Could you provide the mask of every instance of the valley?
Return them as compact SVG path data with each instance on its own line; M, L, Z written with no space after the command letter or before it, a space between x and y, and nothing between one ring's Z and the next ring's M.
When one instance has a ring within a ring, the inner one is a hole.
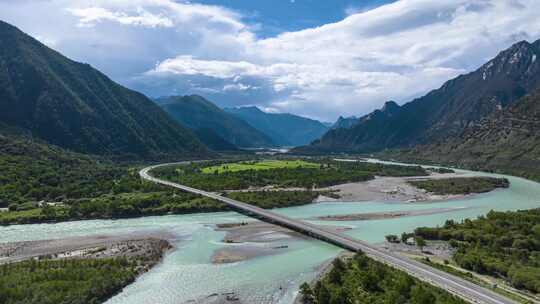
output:
M540 303L540 54L540 24L532 13L540 9L536 1L391 1L337 2L274 1L271 5L247 1L137 1L58 1L0 2L0 304L152 304L346 304L483 304ZM45 12L28 20L35 11Z

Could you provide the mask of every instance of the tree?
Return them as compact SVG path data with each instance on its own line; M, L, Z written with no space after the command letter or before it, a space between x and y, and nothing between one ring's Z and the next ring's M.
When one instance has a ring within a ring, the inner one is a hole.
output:
M328 304L330 303L331 295L327 287L323 284L321 284L317 290L316 299L317 297L317 304Z
M404 233L406 232L402 233L401 237L401 241L405 244L407 244L408 239L412 236L414 235L410 233Z
M536 224L538 225L533 226L532 230L535 235L540 238L540 224Z
M342 260L338 258L333 261L333 266L331 270L328 275L330 283L338 285L342 284L342 276L345 271L346 271L346 267Z
M412 288L411 293L411 304L432 304L436 302L436 297L428 290L422 287L417 285Z
M302 302L305 304L310 304L314 303L314 295L313 291L310 286L310 285L305 282L300 286L300 292L302 295Z
M314 292L316 301L314 301L318 304L329 304L330 302L330 292L326 286L320 281L317 281Z
M427 245L425 240L424 238L420 236L416 236L415 239L416 246L418 246L423 253L423 248Z
M386 235L385 237L388 242L393 243L399 243L399 239L397 235L389 234L391 235Z
M47 204L44 204L46 205L42 208L41 213L48 219L52 219L56 217L56 210L54 207Z

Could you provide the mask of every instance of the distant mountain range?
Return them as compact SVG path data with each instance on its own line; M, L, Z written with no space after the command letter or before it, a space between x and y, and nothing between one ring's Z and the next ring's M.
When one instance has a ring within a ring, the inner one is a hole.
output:
M540 40L532 44L525 41L517 43L494 58L474 72L460 76L447 82L440 88L401 106L393 102L386 103L383 108L361 118L359 122L348 128L334 128L310 145L296 149L296 153L359 152L371 152L389 149L413 147L417 145L434 143L460 134L469 127L475 126L479 121L495 112L501 111L538 87L540 82L540 48Z
M252 107L225 108L224 110L245 121L258 130L268 135L274 143L280 146L298 146L307 144L323 135L329 128L319 121L291 114L279 113L268 113L261 111L258 107L250 106Z
M486 170L494 170L528 177L540 180L540 59L540 40L533 43L520 42L507 49L475 71L448 81L440 88L401 106L392 101L387 101L382 108L362 117L341 117L331 127L318 121L290 114L267 113L256 107L248 107L221 109L201 96L176 96L158 99L154 102L141 94L121 86L88 65L72 61L8 24L0 21L0 134L5 142L10 142L11 137L25 137L17 143L39 141L39 146L54 152L47 144L86 154L95 154L132 159L199 158L216 155L213 151L234 151L240 148L286 146L302 146L293 149L293 153L367 153L385 151L386 155L400 159L451 164Z
M160 158L165 156L182 157L203 157L210 154L209 150L199 141L191 131L176 122L144 95L121 86L89 65L73 61L52 50L13 26L0 21L0 132L13 132L30 137L37 137L57 146L84 153L107 155L120 155L141 158Z
M199 136L200 140L214 150L229 150L233 147L243 147L247 148L264 147L271 147L275 146L270 137L253 127L243 120L226 112L211 102L200 96L196 95L188 96L172 96L159 98L155 100L165 111L180 123L194 130ZM222 138L221 143L217 138Z

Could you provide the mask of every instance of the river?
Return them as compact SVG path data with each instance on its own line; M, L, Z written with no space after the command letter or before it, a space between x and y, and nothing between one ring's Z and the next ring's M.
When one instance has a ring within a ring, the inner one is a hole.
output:
M168 254L161 263L107 302L107 304L175 304L202 298L214 293L235 291L247 303L292 303L300 284L313 278L318 266L339 254L340 249L317 240L291 239L280 242L290 248L277 254L229 264L211 264L211 257L216 249L234 245L221 242L226 233L213 230L216 223L230 223L252 220L233 212L216 213L136 218L136 219L78 221L53 224L17 225L0 228L0 242L50 239L76 236L118 234L140 231L166 231L175 236L174 244L177 248ZM447 219L459 220L485 214L491 210L512 210L536 208L540 207L540 184L517 177L503 176L510 180L510 187L460 200L441 201L434 203L373 202L345 203L335 202L314 204L297 207L279 209L275 211L294 218L306 219L326 215L334 215L441 208L455 208L452 212L379 220L340 222L313 222L328 225L345 226L352 229L345 232L357 238L374 243L381 242L387 234L400 234L420 226L434 226L443 224ZM504 176L459 170L467 175Z

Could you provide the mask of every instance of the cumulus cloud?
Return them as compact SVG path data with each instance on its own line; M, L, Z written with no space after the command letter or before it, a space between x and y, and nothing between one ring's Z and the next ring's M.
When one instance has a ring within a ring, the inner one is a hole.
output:
M160 15L153 14L139 7L136 15L131 15L121 12L115 12L99 7L89 7L87 8L69 8L66 10L73 15L80 18L78 25L80 27L93 27L95 24L105 20L116 22L126 25L136 25L154 27L173 27L173 21Z
M338 22L263 39L257 37L257 28L265 24L248 25L240 13L223 7L168 0L69 0L29 1L16 3L0 2L0 18L5 19L73 58L93 64L122 83L151 95L185 94L198 93L206 96L223 106L251 104L273 111L291 112L327 120L335 119L339 115L358 115L373 110L389 99L405 102L439 86L448 79L477 67L518 40L540 38L540 20L536 14L540 9L540 2L532 0L402 0L372 9L348 10L348 16Z

